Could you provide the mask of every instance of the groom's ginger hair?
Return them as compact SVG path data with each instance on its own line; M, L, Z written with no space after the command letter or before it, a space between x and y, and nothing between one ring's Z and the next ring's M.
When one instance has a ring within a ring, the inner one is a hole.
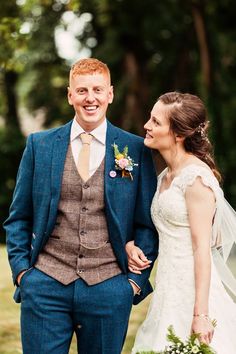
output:
M82 75L93 74L97 73L106 75L109 79L109 83L111 82L110 71L107 65L101 61L97 59L93 58L85 58L87 59L82 59L73 64L70 71L70 79L78 75Z

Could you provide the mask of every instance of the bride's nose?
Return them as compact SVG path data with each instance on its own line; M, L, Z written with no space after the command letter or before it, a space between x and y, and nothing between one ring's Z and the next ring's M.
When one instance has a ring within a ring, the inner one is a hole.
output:
M146 130L150 130L151 128L150 123L150 119L145 123L144 128Z

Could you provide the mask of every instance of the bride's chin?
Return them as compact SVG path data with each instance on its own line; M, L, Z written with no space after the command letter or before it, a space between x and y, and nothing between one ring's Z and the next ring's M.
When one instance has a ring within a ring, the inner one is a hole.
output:
M150 147L150 143L148 138L145 138L144 141L144 145L148 147Z
M150 140L152 139L145 138L144 141L144 145L149 148L152 149L154 148L155 150L155 148Z

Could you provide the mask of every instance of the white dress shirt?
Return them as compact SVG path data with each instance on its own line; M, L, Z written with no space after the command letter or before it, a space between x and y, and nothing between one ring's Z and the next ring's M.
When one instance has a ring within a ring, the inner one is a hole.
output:
M90 155L89 172L90 178L100 165L105 155L105 147L106 139L107 123L106 118L99 126L90 132L93 136L93 138L90 147ZM82 143L79 135L85 131L83 129L76 120L74 117L71 128L70 139L71 147L74 160L77 167L78 158L80 150L82 146Z

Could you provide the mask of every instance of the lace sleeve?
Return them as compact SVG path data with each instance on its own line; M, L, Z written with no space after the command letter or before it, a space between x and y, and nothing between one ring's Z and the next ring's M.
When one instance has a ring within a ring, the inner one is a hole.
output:
M197 177L200 177L204 185L212 189L215 195L219 193L223 193L219 186L219 184L212 172L205 167L197 165L188 165L179 176L178 184L183 192L185 193L187 187L192 185L195 181Z
M236 212L225 199L222 189L221 189L217 180L211 171L204 167L196 165L189 165L184 170L177 181L178 185L185 194L185 192L187 187L193 184L197 177L201 177L202 183L213 190L216 200L216 210L212 227L212 243L211 241L213 259L219 275L222 281L231 292L236 296L236 281L226 263L233 245L236 243Z
M212 241L212 246L218 247L222 242L221 235L220 231L222 222L222 209L221 204L222 206L221 200L224 199L223 192L219 185L218 181L211 171L207 168L199 165L190 165L183 169L177 181L177 184L184 194L187 187L193 185L196 179L196 178L200 177L203 184L208 187L212 190L215 196L216 202L216 210L214 218L213 226Z

